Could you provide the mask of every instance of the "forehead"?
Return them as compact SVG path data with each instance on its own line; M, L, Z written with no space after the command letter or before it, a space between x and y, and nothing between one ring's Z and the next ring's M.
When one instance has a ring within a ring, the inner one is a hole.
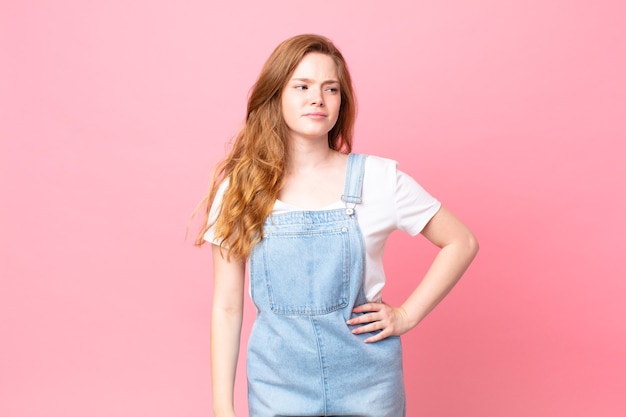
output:
M333 59L328 55L315 52L311 52L304 56L292 74L291 78L303 78L315 80L329 81L330 80L338 80L338 76L337 67Z

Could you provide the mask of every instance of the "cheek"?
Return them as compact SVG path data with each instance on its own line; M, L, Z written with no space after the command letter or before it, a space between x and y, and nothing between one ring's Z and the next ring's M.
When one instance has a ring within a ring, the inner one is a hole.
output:
M290 113L288 112L295 110L298 105L297 97L294 96L289 94L287 94L282 97L281 102L282 109L283 113Z
M335 113L337 118L341 110L341 97L336 97L333 101L332 103L335 109L336 109Z
M293 105L290 101L288 96L283 96L281 99L281 114L283 118L283 119L287 119L289 116L291 108L292 110Z

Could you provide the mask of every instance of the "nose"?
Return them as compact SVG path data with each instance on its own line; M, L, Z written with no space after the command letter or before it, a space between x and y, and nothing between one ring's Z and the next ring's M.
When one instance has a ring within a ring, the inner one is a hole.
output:
M309 89L310 95L310 100L312 105L320 106L320 107L324 106L324 101L322 91L320 87L320 89L316 88L311 88Z

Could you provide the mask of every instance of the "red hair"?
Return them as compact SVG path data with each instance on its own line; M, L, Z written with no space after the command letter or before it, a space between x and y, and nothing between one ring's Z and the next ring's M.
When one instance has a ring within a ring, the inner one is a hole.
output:
M332 58L336 65L340 86L341 102L338 120L328 134L328 144L330 148L347 154L351 152L353 131L356 114L356 101L350 75L345 60L340 52L329 39L318 35L300 35L288 39L281 43L268 58L249 96L245 124L236 136L231 150L227 157L217 165L210 191L200 204L204 206L204 222L195 242L196 246L205 243L203 236L212 225L208 221L209 212L215 198L217 189L224 179L229 179L229 184L221 203L221 210L214 225L216 238L227 251L228 255L242 260L248 257L252 249L261 238L265 219L271 212L282 185L287 158L288 141L287 128L282 116L281 93L297 66L305 55L312 52L322 53Z

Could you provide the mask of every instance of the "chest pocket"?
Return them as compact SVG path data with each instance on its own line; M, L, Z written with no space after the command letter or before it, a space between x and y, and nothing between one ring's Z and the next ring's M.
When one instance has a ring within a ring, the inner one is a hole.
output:
M263 241L264 250L263 252L265 275L270 308L274 313L284 315L323 315L342 308L348 305L350 286L350 253L348 228L335 224L322 230L292 230L278 233L266 232Z

